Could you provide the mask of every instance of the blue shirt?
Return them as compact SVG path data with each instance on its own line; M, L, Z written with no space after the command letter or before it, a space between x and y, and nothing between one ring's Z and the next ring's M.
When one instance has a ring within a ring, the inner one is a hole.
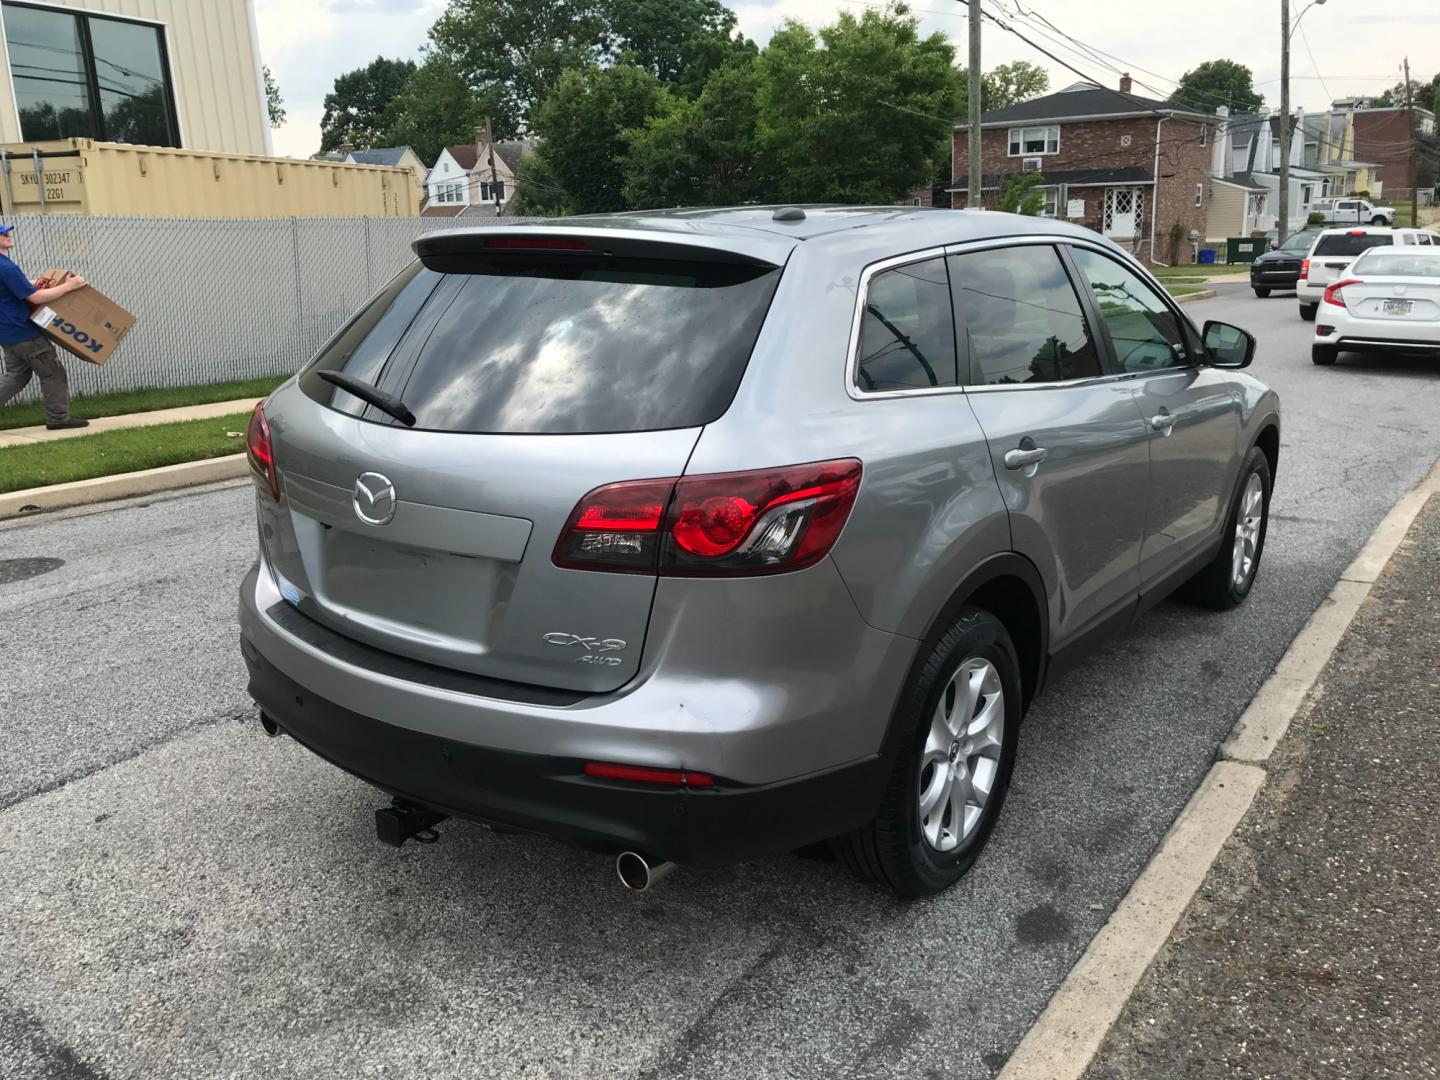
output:
M0 345L12 345L33 339L41 334L40 328L30 321L31 309L28 299L36 290L34 285L15 263L6 256L0 254Z

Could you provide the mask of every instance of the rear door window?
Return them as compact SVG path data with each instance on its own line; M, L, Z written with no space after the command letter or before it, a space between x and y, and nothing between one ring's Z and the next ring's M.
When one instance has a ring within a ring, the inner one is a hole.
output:
M857 369L857 384L863 391L878 392L951 386L957 385L957 359L950 293L944 259L938 257L881 271L870 278L862 320Z
M1076 293L1057 251L1049 245L1025 245L960 254L949 258L957 324L962 338L961 351L969 356L969 382L974 385L990 385L1057 382L1102 375L1100 357Z
M579 434L644 431L699 426L719 418L734 398L781 272L768 266L558 256L493 258L481 261L457 256L431 262L444 273L422 268L386 302L379 316L361 315L373 327L350 356L321 355L316 367L340 367L400 398L416 417L415 429L470 433L519 434ZM330 387L318 379L301 385L329 401ZM390 420L370 409L366 417L387 424ZM339 390L333 397L338 407L350 396Z
M1321 236L1311 256L1355 256L1372 247L1392 245L1392 236L1387 233L1346 233Z

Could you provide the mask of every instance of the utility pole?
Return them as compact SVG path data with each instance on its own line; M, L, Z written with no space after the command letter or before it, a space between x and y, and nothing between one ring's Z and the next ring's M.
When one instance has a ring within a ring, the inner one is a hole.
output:
M1404 77L1408 120L1411 130L1411 225L1418 225L1418 183L1420 176L1419 145L1417 119L1414 111L1412 90L1409 73L1408 56L1404 60Z
M983 205L981 161L982 135L980 126L982 89L981 54L981 21L982 15L981 0L967 0L969 21L968 114L968 130L967 135L969 170L967 206L977 208Z
M485 129L491 185L491 194L494 201L497 217L501 212L501 201L499 196L497 174L495 162L493 139L491 129L491 119L487 116Z
M1278 230L1277 236L1278 242L1283 243L1289 233L1289 167L1290 145L1289 56L1290 25L1289 18L1289 0L1281 0L1281 20L1282 24L1281 49L1280 164Z

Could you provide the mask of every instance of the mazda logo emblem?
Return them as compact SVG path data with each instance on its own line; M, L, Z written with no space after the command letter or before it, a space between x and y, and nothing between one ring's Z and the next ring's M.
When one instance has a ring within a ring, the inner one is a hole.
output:
M375 472L365 472L358 477L354 486L353 504L356 515L361 521L374 526L384 526L394 518L397 506L395 487L387 477Z

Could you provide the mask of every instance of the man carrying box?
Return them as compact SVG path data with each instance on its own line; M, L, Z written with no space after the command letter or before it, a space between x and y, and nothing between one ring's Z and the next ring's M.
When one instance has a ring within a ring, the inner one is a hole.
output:
M31 319L31 306L47 304L86 285L83 277L71 276L60 285L39 290L7 255L14 246L13 226L4 225L0 227L0 344L3 348L3 359L0 363L0 407L20 393L30 381L32 373L39 378L43 394L46 427L52 430L88 427L88 421L70 416L67 375L54 346Z

